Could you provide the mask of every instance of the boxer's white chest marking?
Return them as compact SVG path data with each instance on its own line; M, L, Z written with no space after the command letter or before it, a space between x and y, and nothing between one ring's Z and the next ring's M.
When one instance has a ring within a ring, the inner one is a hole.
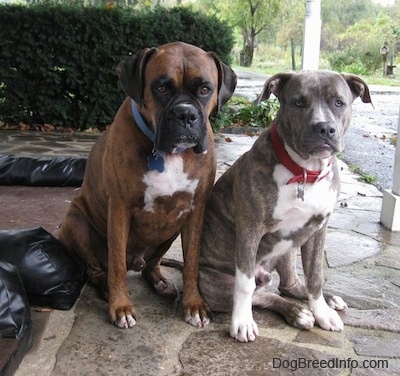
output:
M156 170L148 171L144 176L142 181L147 185L144 195L144 210L150 212L154 212L154 201L157 197L164 196L171 196L177 192L185 192L193 195L198 185L199 180L189 178L188 174L184 170L184 165L182 157L178 154L164 156L164 171L161 173Z
M309 221L312 216L321 215L325 217L332 212L337 199L337 191L331 188L331 175L316 183L306 183L304 186L304 201L297 199L297 183L286 184L293 175L282 165L278 164L275 168L273 176L278 185L278 199L272 217L280 222L274 227L273 231L281 231L282 235L286 236L300 229Z

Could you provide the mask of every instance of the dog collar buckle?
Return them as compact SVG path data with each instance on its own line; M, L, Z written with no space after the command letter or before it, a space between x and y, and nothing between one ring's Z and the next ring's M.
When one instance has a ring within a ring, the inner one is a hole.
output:
M305 184L307 181L307 172L304 168L303 170L303 174L304 180L298 182L297 190L297 194L296 196L298 200L304 201L305 189Z
M153 149L152 153L147 157L147 166L150 171L156 170L157 171L161 173L165 170L164 163L164 159L161 153Z

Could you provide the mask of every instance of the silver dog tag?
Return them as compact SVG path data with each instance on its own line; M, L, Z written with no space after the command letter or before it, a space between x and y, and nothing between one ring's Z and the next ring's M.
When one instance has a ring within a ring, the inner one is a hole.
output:
M299 181L297 189L297 199L302 200L300 201L304 201L304 192L305 194L304 187L304 183L300 183Z

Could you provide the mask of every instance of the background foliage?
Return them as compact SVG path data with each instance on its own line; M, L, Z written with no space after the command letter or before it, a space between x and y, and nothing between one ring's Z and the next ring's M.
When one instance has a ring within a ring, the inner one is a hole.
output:
M340 69L344 66L347 71L353 73L365 72L371 75L380 70L383 61L378 50L386 43L390 50L389 55L389 61L400 66L400 59L396 57L400 47L400 0L394 0L390 5L374 0L321 0L322 33L321 38L321 55L320 68L325 69ZM254 48L254 57L251 65L253 69L258 68L270 73L275 73L281 70L301 68L301 61L306 0L283 0L279 1L267 0L235 0L233 4L240 4L231 7L232 0L196 0L195 5L204 12L214 12L219 18L227 20L237 34L235 50L234 63L244 65L242 57L243 51L252 50L247 38L260 15L264 23L256 27L257 32ZM296 62L292 61L292 50Z
M125 95L120 88L115 70L116 65L129 53L134 53L145 47L150 47L173 41L179 40L194 44L204 49L216 52L226 63L230 63L230 52L234 44L231 30L225 23L212 16L208 16L190 9L180 7L168 9L157 7L151 10L139 11L121 7L88 7L41 4L29 7L17 6L0 6L0 120L6 123L16 124L20 122L68 126L79 131L93 126L101 127L109 124Z

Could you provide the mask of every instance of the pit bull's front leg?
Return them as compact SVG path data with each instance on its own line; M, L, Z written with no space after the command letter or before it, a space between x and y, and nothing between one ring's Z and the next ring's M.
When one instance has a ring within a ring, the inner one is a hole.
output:
M326 233L326 223L322 228L315 233L301 248L301 253L306 285L308 293L309 307L314 316L317 323L320 327L326 330L340 331L343 330L344 325L340 317L336 311L330 307L331 303L327 304L322 292L323 282L323 265L322 265L325 241ZM344 302L340 297L331 297L339 304L333 305L337 309L345 309L347 305Z
M249 229L237 223L236 228L236 260L235 283L233 295L233 307L231 323L230 335L237 340L241 342L245 342L254 341L258 333L258 328L253 318L252 309L252 299L254 291L256 287L256 282L254 273L256 262L256 256L259 245L261 239L259 234L263 233L256 228ZM250 221L253 224L258 222Z
M130 220L129 211L123 202L110 198L108 204L108 223L107 228L108 250L108 280L109 302L108 300L109 315L111 322L120 328L128 328L133 327L136 323L135 317L136 313L129 297L126 281L127 272L126 261L126 252L130 227Z

